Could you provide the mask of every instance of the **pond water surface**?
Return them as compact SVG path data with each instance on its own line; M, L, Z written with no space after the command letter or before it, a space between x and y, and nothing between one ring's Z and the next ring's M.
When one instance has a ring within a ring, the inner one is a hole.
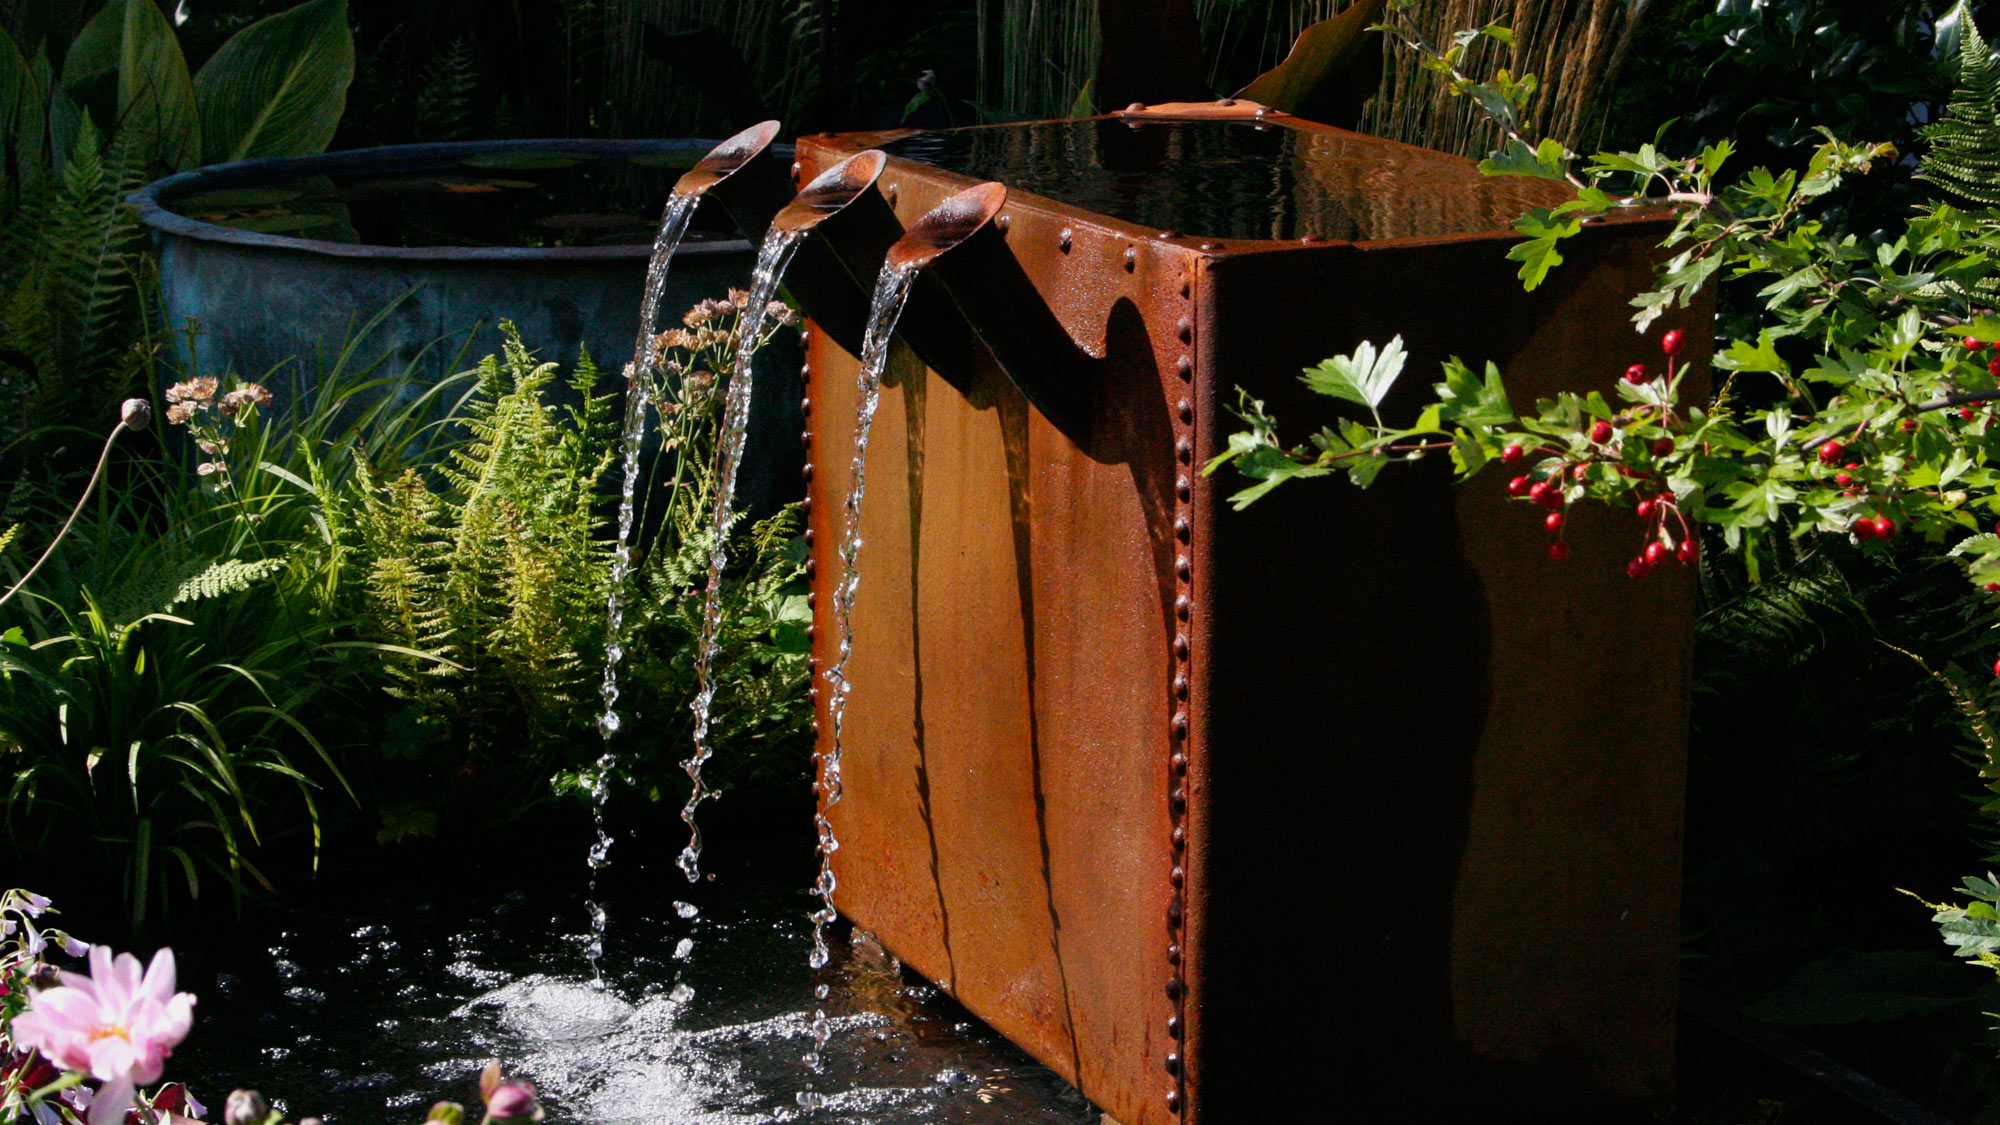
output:
M1099 1116L1081 1096L860 935L837 942L834 962L823 976L807 968L810 866L788 852L784 863L728 858L694 896L666 853L633 865L605 894L611 920L604 961L606 991L593 991L583 949L582 864L566 879L547 869L511 888L489 889L492 872L439 872L415 891L393 892L345 909L286 917L246 949L200 993L195 1028L170 1067L213 1107L236 1085L258 1088L295 1118L312 1113L328 1123L419 1122L432 1102L447 1099L477 1105L476 1071L492 1058L538 1086L553 1122L738 1125L808 1119L798 1110L816 984L828 982L835 1029L825 1071L814 1083L829 1102L809 1120L870 1125L1026 1122L1096 1125ZM695 917L681 918L675 896L698 897Z

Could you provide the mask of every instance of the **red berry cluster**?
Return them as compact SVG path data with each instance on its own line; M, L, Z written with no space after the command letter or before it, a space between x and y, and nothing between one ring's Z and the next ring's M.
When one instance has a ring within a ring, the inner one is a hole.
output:
M1623 412L1615 419L1593 419L1586 432L1591 449L1583 454L1546 446L1531 450L1517 443L1505 446L1500 457L1503 463L1521 463L1531 452L1544 455L1536 472L1513 477L1506 486L1509 495L1548 510L1541 518L1547 531L1558 538L1549 546L1549 558L1560 561L1568 557L1571 549L1564 539L1566 486L1584 481L1595 466L1631 480L1627 488L1645 528L1644 547L1626 566L1627 573L1637 579L1671 558L1692 565L1699 557L1699 545L1674 493L1665 488L1665 476L1625 463L1618 445L1622 426L1646 421L1654 407L1644 406ZM1675 377L1676 357L1683 349L1687 338L1679 329L1664 334L1660 348L1667 358L1665 378L1670 382ZM1664 435L1654 438L1647 447L1654 458L1664 458L1675 452L1675 438ZM1623 374L1624 383L1645 385L1650 374L1645 364L1631 364ZM1665 427L1677 423L1664 410L1654 421Z

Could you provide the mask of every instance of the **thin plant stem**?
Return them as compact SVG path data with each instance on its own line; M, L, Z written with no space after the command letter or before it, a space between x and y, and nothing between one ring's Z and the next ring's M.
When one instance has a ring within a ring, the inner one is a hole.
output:
M108 435L96 466L83 492L67 519L36 561L5 594L0 594L0 605L4 605L27 585L52 556L56 548L68 534L95 490L108 463L109 455L119 434L131 427L125 418L121 418Z

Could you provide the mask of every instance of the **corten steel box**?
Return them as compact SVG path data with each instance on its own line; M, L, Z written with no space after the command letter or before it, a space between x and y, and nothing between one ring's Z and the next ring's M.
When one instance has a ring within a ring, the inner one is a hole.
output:
M1229 409L1242 386L1301 439L1337 411L1297 377L1321 358L1401 334L1411 359L1386 415L1406 418L1446 356L1499 363L1518 408L1562 389L1607 391L1630 363L1658 364L1660 329L1687 327L1690 363L1706 364L1706 309L1676 314L1643 338L1630 328L1628 298L1648 286L1665 224L1656 217L1589 228L1535 293L1516 280L1508 223L1530 204L1566 198L1559 184L1482 177L1470 162L1272 114L1252 122L1107 118L924 134L824 136L799 143L800 180L873 143L893 154L878 186L905 226L949 194L986 178L1010 183L1000 234L1031 298L969 311L989 336L1052 314L1080 353L1006 371L989 359L934 371L897 346L869 456L836 865L839 910L1126 1125L1418 1119L1456 1106L1496 1121L1663 1094L1671 1082L1692 582L1677 566L1633 582L1623 569L1645 540L1630 511L1573 512L1567 562L1550 561L1542 509L1507 503L1499 467L1458 488L1443 457L1388 468L1365 493L1340 480L1292 482L1241 513L1226 503L1241 479L1198 472L1240 425ZM822 331L809 331L807 451L818 673L836 653L832 587L853 449L857 360ZM1057 424L1013 380L1058 398L1081 379L1083 410Z

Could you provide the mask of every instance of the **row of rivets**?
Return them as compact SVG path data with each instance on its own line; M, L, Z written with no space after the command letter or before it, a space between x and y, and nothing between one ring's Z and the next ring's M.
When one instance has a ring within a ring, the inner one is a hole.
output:
M1174 451L1177 463L1173 533L1178 546L1174 568L1177 589L1173 606L1176 623L1171 645L1175 665L1170 686L1177 702L1170 718L1171 747L1169 786L1172 859L1169 875L1171 890L1168 909L1169 937L1167 957L1170 968L1166 992L1173 1009L1167 1023L1168 1036L1177 1042L1182 1036L1185 987L1182 972L1182 929L1185 911L1186 779L1191 722L1186 703L1189 691L1191 640L1189 628L1194 609L1191 586L1192 478L1194 403L1185 393L1174 403L1178 432ZM1184 385L1194 381L1192 281L1184 272L1178 287L1184 313L1175 322L1175 335L1182 346L1174 364L1176 378ZM1175 1082L1165 1095L1168 1112L1180 1114L1185 1080L1179 1051L1168 1053L1163 1066Z
M802 441L809 464L812 438L810 385L811 367L809 362L801 365L801 384L807 393L800 399L800 410L805 421L802 433ZM811 729L816 738L820 729L820 721L817 714L818 688L818 663L809 646L808 667L808 699L815 712L811 722ZM814 538L810 523L812 496L809 488L801 504L801 518L807 525L802 534L808 549L807 564L809 575L811 564L811 548ZM810 357L810 328L801 328L801 347ZM816 609L816 592L809 588L806 598L809 615ZM808 624L809 643L814 634L814 626Z

